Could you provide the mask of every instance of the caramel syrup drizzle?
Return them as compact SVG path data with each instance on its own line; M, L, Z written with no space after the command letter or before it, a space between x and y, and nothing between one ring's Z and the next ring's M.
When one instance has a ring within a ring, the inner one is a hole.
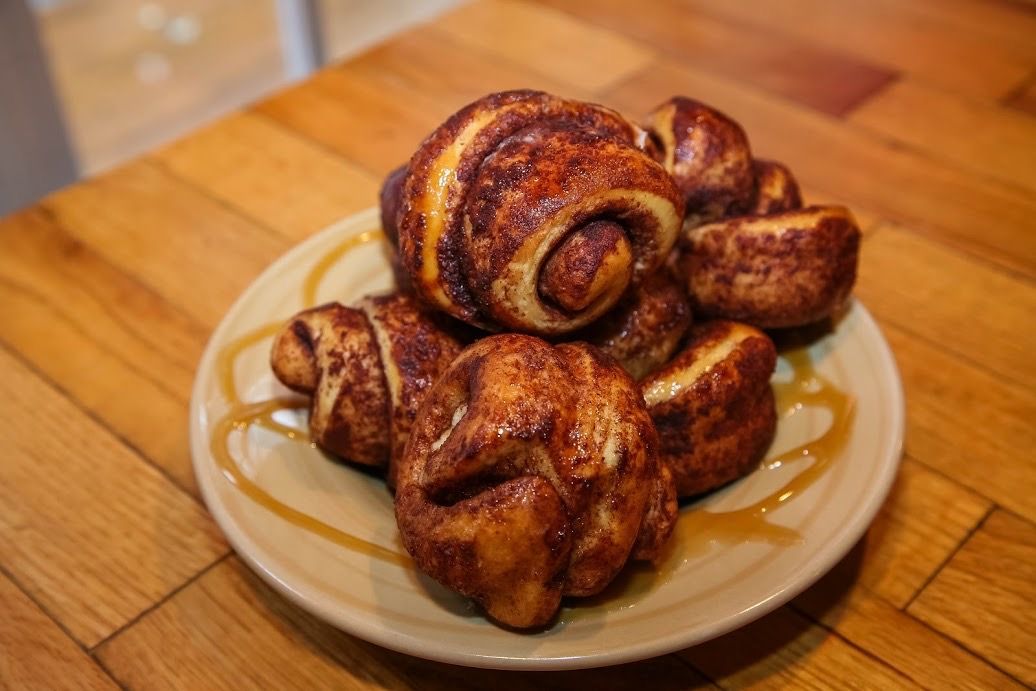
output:
M229 448L230 437L236 432L246 434L251 426L255 425L294 441L306 443L315 448L306 431L284 425L275 419L276 413L283 410L303 410L309 407L308 400L296 398L277 398L251 403L242 402L235 381L235 366L237 359L243 352L273 336L283 327L283 322L279 321L259 327L228 343L217 356L216 367L222 394L230 405L230 410L214 424L209 448L227 480L259 505L294 525L344 547L387 562L404 566L410 563L405 554L368 541L338 529L277 499L241 471ZM315 264L302 283L303 306L310 307L315 304L318 290L328 271L348 252L385 237L380 230L369 230L351 237L328 252Z
M802 536L793 529L768 522L767 516L816 483L846 446L854 415L853 400L815 370L806 347L781 354L793 369L791 381L774 384L779 419L786 419L808 406L829 409L833 418L828 430L819 437L763 462L761 470L773 470L787 464L812 463L773 493L750 505L733 511L713 512L702 509L682 510L670 552L661 568L628 567L629 577L621 577L600 596L579 601L591 606L606 595L612 605L627 606L638 594L673 572L679 564L705 551L711 543L763 542L776 545L789 545L801 542ZM246 433L253 424L292 440L310 444L308 433L282 424L273 417L279 411L308 409L307 400L294 398L279 398L253 403L242 403L234 381L234 366L239 355L280 331L282 321L262 326L230 342L218 355L217 367L221 390L232 409L214 425L210 449L227 479L255 502L294 525L348 548L391 563L403 565L410 563L406 555L351 535L281 502L242 473L229 448L229 438L236 432ZM370 230L352 237L329 251L312 268L302 284L303 304L307 307L315 305L317 291L327 272L351 250L384 237L380 230ZM616 600L614 590L621 589L622 595Z

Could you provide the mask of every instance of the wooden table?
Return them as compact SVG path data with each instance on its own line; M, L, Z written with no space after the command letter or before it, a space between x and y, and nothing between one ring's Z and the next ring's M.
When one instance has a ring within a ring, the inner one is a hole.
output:
M1011 0L692 1L642 7L627 0L522 2L486 0L468 5L141 159L52 195L0 224L0 686L24 687L502 687L746 686L1005 687L1036 683L1036 472L1036 336L1036 12ZM711 643L638 664L589 672L534 675L469 670L413 659L352 638L302 612L266 587L234 556L198 498L187 447L187 402L197 360L210 332L238 293L279 254L332 221L374 204L379 181L446 115L485 92L521 86L599 100L636 116L676 92L718 105L745 125L757 153L787 162L799 176L808 199L846 202L866 230L857 296L875 313L899 360L908 402L906 453L895 489L865 539L820 583L768 617Z

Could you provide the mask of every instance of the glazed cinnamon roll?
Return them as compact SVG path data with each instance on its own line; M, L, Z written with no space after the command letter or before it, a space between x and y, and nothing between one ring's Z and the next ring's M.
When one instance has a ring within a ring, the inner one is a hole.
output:
M682 197L665 170L641 150L647 134L613 111L597 105L562 99L535 91L512 91L487 96L458 111L424 141L410 161L397 218L401 261L418 294L430 304L462 320L492 330L504 329L540 334L565 334L589 323L613 306L630 285L635 285L661 265L675 241L683 211Z
M513 627L538 627L551 621L563 595L586 596L601 592L630 558L657 558L671 533L677 513L672 477L656 456L656 435L637 385L613 361L585 343L552 345L531 336L509 334L488 337L467 348L437 381L418 413L399 471L395 513L405 547L423 572L479 603L493 619Z
M734 217L685 231L681 241L681 272L686 278L694 314L706 317L733 319L764 328L801 326L818 321L837 312L847 300L855 280L861 231L851 213L841 206L813 206L769 215Z
M271 366L276 377L291 389L312 396L309 424L311 440L322 448L355 463L387 468L388 484L394 485L395 467L403 452L417 409L434 381L463 348L457 334L436 315L430 313L409 296L398 294L364 298L355 309L333 303L306 310L293 317L276 337L271 352Z
M667 269L661 269L625 295L616 307L594 323L572 336L572 340L585 340L617 360L635 380L639 380L667 362L675 351L691 323L691 312L686 290Z
M776 424L775 400L769 381L776 364L775 346L766 334L748 325L725 321L712 321L692 326L687 346L672 362L641 381L641 388L660 438L660 458L673 471L679 496L687 497L711 490L747 474L759 464L773 437Z
M693 99L676 96L657 107L648 117L647 128L663 165L672 176L683 194L686 205L685 229L748 210L755 188L755 172L748 138L739 124L719 111Z

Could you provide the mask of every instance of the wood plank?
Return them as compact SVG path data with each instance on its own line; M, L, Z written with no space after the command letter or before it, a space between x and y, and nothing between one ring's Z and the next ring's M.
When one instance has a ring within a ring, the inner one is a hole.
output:
M987 658L1031 687L1036 684L1036 636L1032 624L1036 617L1036 526L1003 511L996 511L990 517L911 605L908 612Z
M893 84L858 107L849 118L851 122L910 146L938 160L949 161L974 173L995 178L1006 184L1019 185L1036 192L1036 119L1001 106L964 97L913 79L904 79Z
M758 155L781 160L792 168L804 186L831 192L887 218L896 219L916 231L934 235L999 264L1036 277L1036 243L1032 242L1033 221L1036 217L1036 198L1023 190L968 173L951 164L942 163L842 121L774 99L761 92L670 61L659 61L639 76L601 96L605 102L630 112L642 111L678 92L694 96L723 110L743 124Z
M1032 520L1036 520L1036 475L1032 450L1036 445L1036 433L1031 422L1036 418L1036 403L1031 390L1017 385L1013 376L999 376L947 352L945 336L933 342L922 340L905 331L886 324L883 328L897 359L908 403L906 450L911 456L998 503ZM977 391L981 393L981 401L976 400Z
M627 688L635 679L661 689L689 688L702 682L698 676L671 656L623 667L578 672L529 674L468 669L422 660L374 646L346 634L301 611L267 587L234 557L215 567L144 618L97 649L97 655L119 681L133 688L179 688L200 686L215 689L239 689L242 685L272 688L379 688L460 689Z
M173 476L180 486L195 491L184 429L168 422L185 418L195 366L208 332L173 308L147 288L116 269L58 227L48 215L37 208L0 220L0 304L6 318L0 323L0 340L15 350L80 405Z
M1030 116L1036 116L1036 75L1035 75L1008 95L1004 101L1005 105Z
M887 500L869 530L850 554L833 569L824 589L828 592L840 586L844 591L856 583L898 607L904 607L927 582L931 576L955 551L993 506L991 502L908 457L903 460L899 474Z
M593 93L582 85L566 79L563 73L539 73L518 55L514 60L491 47L482 48L471 45L463 45L449 35L442 23L434 23L397 36L340 67L351 75L380 84L381 88L395 90L404 101L424 97L437 99L448 115L460 107L489 93L510 89L531 88L574 98L593 99Z
M4 614L4 626L0 627L0 688L49 691L91 689L118 689L116 685L93 660L4 575L0 574L0 609Z
M473 669L430 662L401 655L392 659L391 665L405 675L411 688L432 691L452 691L461 689L475 691L490 689L506 691L568 691L572 689L592 689L596 691L623 691L633 688L649 688L660 691L673 691L704 688L718 688L673 654L638 662L610 667L575 671L534 673Z
M1008 275L942 244L889 224L873 234L864 242L856 293L883 323L893 324L937 343L963 358L975 358L987 369L1031 389L1036 386L1036 360L1031 356L1036 343L1036 333L1024 328L1036 312L1036 286L1030 281Z
M518 88L532 88L579 98L590 98L590 92L561 80L536 73L533 69L491 53L457 43L435 23L397 36L343 65L319 73L305 83L274 96L256 105L254 109L340 154L381 178L396 166L408 160L422 139L457 109L490 92Z
M1021 689L1021 684L951 640L906 614L862 585L851 587L833 573L797 598L793 605L838 633L849 641L886 663L925 688Z
M645 45L631 41L618 33L588 25L562 12L516 0L485 0L478 3L467 4L438 19L434 25L453 42L497 55L528 66L537 74L567 82L590 91L597 91L614 85L645 67L652 57L652 51Z
M906 18L911 14L930 17L941 23L952 26L961 33L982 38L1004 52L1032 62L1036 60L1036 43L1031 39L1036 33L1036 15L1033 11L1031 0L942 0L934 3L927 0L876 0L884 4L893 6Z
M778 33L833 51L852 59L866 62L886 70L901 71L957 93L985 99L996 99L1014 88L1031 70L1030 59L1015 54L1010 48L977 33L973 25L964 27L936 15L910 11L899 3L852 0L835 4L821 0L784 0L778 3L754 0L730 3L723 0L683 0L686 6L756 28Z
M255 110L275 119L289 128L326 146L381 178L409 158L421 140L452 112L464 104L459 102L452 108L445 108L426 93L407 100L401 99L396 89L358 78L342 67L325 69L301 84L285 90L254 106Z
M347 215L377 204L380 181L375 176L301 137L262 115L244 112L231 115L149 156L176 176L198 187L254 221L269 226L292 241L298 241Z
M7 453L0 467L0 561L13 578L82 644L92 646L159 600L227 550L214 524L200 505L145 463L5 351L0 353L0 438Z
M302 612L266 587L233 556L215 567L127 629L97 648L95 654L118 681L128 687L154 689L197 688L237 690L244 687L265 688L347 689L402 688L406 686L395 671L379 664L371 653L374 647L352 638Z
M848 688L879 688L884 689L919 688L895 670L851 645L843 639L786 606L761 619L722 637L677 654L724 688L783 689L829 689L833 683L843 683Z
M772 95L783 97L826 113L837 115L846 112L894 78L893 72L865 61L853 58L840 51L778 33L765 26L756 27L745 24L734 24L674 2L657 2L647 8L621 0L600 0L591 4L575 0L546 0L546 4L569 13L591 24L606 27L666 53L673 58L734 81L753 85ZM656 104L648 102L639 107L644 110Z
M107 261L159 295L205 327L214 326L247 284L290 245L284 238L251 222L184 182L172 177L153 164L139 161L50 195L42 204L60 226Z

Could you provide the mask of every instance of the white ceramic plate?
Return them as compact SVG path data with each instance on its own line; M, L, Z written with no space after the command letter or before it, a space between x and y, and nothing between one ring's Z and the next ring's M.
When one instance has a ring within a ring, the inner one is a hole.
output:
M761 533L748 541L735 532L683 529L661 576L642 571L613 587L614 597L564 609L556 623L546 630L522 634L500 628L485 620L473 606L407 567L341 546L263 507L231 482L212 453L210 442L216 422L231 408L219 385L219 356L229 344L262 325L285 319L303 307L302 284L315 265L348 238L379 225L373 208L336 224L296 247L269 267L233 306L211 338L198 370L190 412L191 445L196 475L207 505L236 550L265 580L302 607L354 635L409 654L462 665L514 669L568 669L616 664L651 657L708 640L766 614L802 591L838 561L862 535L882 503L893 480L901 453L904 413L901 386L894 360L877 326L863 306L856 302L833 331L808 348L817 371L855 399L855 416L846 444L816 482L764 516L779 539ZM311 447L254 426L232 434L228 445L240 473L276 500L341 531L400 553L390 494L376 477L330 459ZM367 242L330 265L315 295L319 302L339 300L345 303L392 287L391 271L381 242ZM813 462L809 458L762 470L682 510L681 524L695 525L694 511L726 512L744 507L778 490ZM243 401L257 401L289 393L273 379L268 366L269 337L241 351L234 369L235 384ZM786 451L823 433L832 419L827 411L808 406L780 423L773 452ZM277 419L304 430L304 413L284 411ZM781 360L776 378L788 378L789 365Z

